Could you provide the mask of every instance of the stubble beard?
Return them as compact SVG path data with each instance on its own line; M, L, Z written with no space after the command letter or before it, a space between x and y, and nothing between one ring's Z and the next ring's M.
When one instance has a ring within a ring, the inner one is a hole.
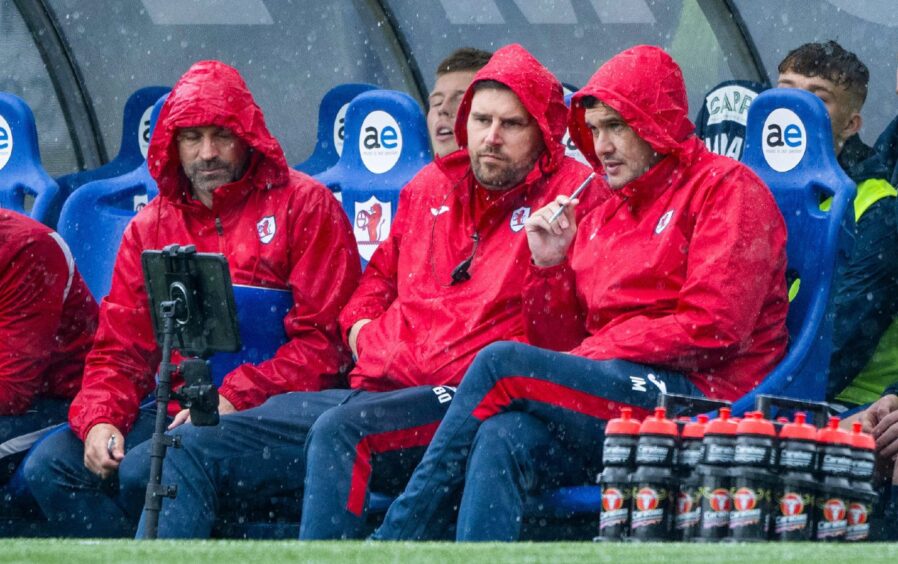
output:
M479 151L472 160L472 171L478 183L488 189L495 189L504 190L514 187L525 179L535 164L538 154L527 161L516 163L505 161L485 166L481 161L481 156L487 154L499 155L498 153L487 151Z

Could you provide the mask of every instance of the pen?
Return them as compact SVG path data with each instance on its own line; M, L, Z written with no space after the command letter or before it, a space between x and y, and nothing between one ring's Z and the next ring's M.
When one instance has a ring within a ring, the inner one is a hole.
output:
M578 197L582 192L590 183L594 178L596 174L595 172L592 172L583 182L571 195L568 199L574 199ZM561 205L553 214L550 218L549 221L550 224L555 222L562 213L566 206L567 205Z

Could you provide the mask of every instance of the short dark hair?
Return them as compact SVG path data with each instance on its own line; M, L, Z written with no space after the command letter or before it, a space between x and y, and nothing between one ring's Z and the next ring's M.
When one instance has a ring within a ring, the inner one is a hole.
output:
M580 105L585 109L592 109L598 106L601 102L594 96L589 95L582 97L579 101Z
M473 94L482 90L492 89L495 90L502 90L511 91L512 89L506 84L496 80L488 79L490 80L482 80L478 81L473 84Z
M484 67L490 60L492 53L471 47L464 47L456 50L450 54L437 66L436 73L437 77L452 72L477 71Z
M831 40L824 43L807 43L789 52L779 65L778 70L780 74L790 71L807 77L820 77L844 88L851 96L856 105L856 110L860 110L866 98L869 80L869 71L865 64L853 53L844 49L840 44Z

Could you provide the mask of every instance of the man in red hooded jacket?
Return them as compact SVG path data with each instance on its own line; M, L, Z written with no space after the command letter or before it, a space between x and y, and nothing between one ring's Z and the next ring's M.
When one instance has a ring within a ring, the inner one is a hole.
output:
M226 504L304 489L301 539L356 537L365 535L369 483L391 492L400 491L446 409L461 378L477 351L499 339L524 340L521 287L530 260L523 226L529 213L574 190L589 174L588 168L565 156L561 142L566 114L560 82L520 46L513 44L498 51L476 76L461 102L455 129L461 149L427 166L404 187L389 238L376 250L353 297L340 315L340 323L358 360L350 376L351 390L287 394L270 399L264 406L222 421L220 428L188 428L181 433L183 448L169 453L163 473L179 486L179 498L164 501L159 536L204 537L210 534L217 509ZM599 182L584 194L585 209L608 192ZM296 462L286 464L272 457L293 457Z
M82 389L73 402L69 417L71 430L55 434L41 444L26 464L25 474L35 498L59 535L113 536L131 533L139 514L148 472L146 445L127 457L125 453L152 436L153 412L139 409L140 402L153 390L161 353L154 336L141 266L141 252L172 244L195 245L197 251L225 254L234 284L292 291L294 305L283 319L288 341L263 363L242 365L226 375L220 388L219 413L228 414L258 406L274 395L297 390L319 390L338 386L349 359L337 326L337 317L360 278L360 263L349 222L332 193L311 178L288 167L281 147L268 131L261 112L238 71L221 62L205 61L194 64L178 81L161 110L149 150L148 165L161 193L127 226L116 261L110 294L102 301L98 334L86 362Z
M0 210L0 442L64 421L71 400L79 390L85 357L92 343L97 321L97 306L76 267L69 248L59 235L33 219L9 210ZM4 467L0 472L0 480L8 474Z
M530 342L545 349L517 343L496 343L480 352L466 375L446 415L403 494L391 506L375 539L426 539L437 535L446 519L443 508L461 493L456 535L458 540L515 540L520 535L524 494L562 485L590 483L600 465L604 424L624 405L645 416L662 392L696 394L733 400L751 390L775 365L786 349L785 223L768 188L742 163L709 153L688 119L686 89L679 66L658 47L639 46L623 52L608 61L572 99L571 136L598 172L605 172L614 195L578 223L573 211L577 202L563 198L531 215L526 227L532 262L524 287L524 314ZM565 207L557 222L550 221L560 205Z

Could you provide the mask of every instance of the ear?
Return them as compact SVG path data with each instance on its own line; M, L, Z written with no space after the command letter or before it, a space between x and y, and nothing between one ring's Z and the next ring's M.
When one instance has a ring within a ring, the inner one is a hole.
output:
M844 141L859 132L862 126L863 121L860 112L853 112L853 113L840 133L841 139Z

